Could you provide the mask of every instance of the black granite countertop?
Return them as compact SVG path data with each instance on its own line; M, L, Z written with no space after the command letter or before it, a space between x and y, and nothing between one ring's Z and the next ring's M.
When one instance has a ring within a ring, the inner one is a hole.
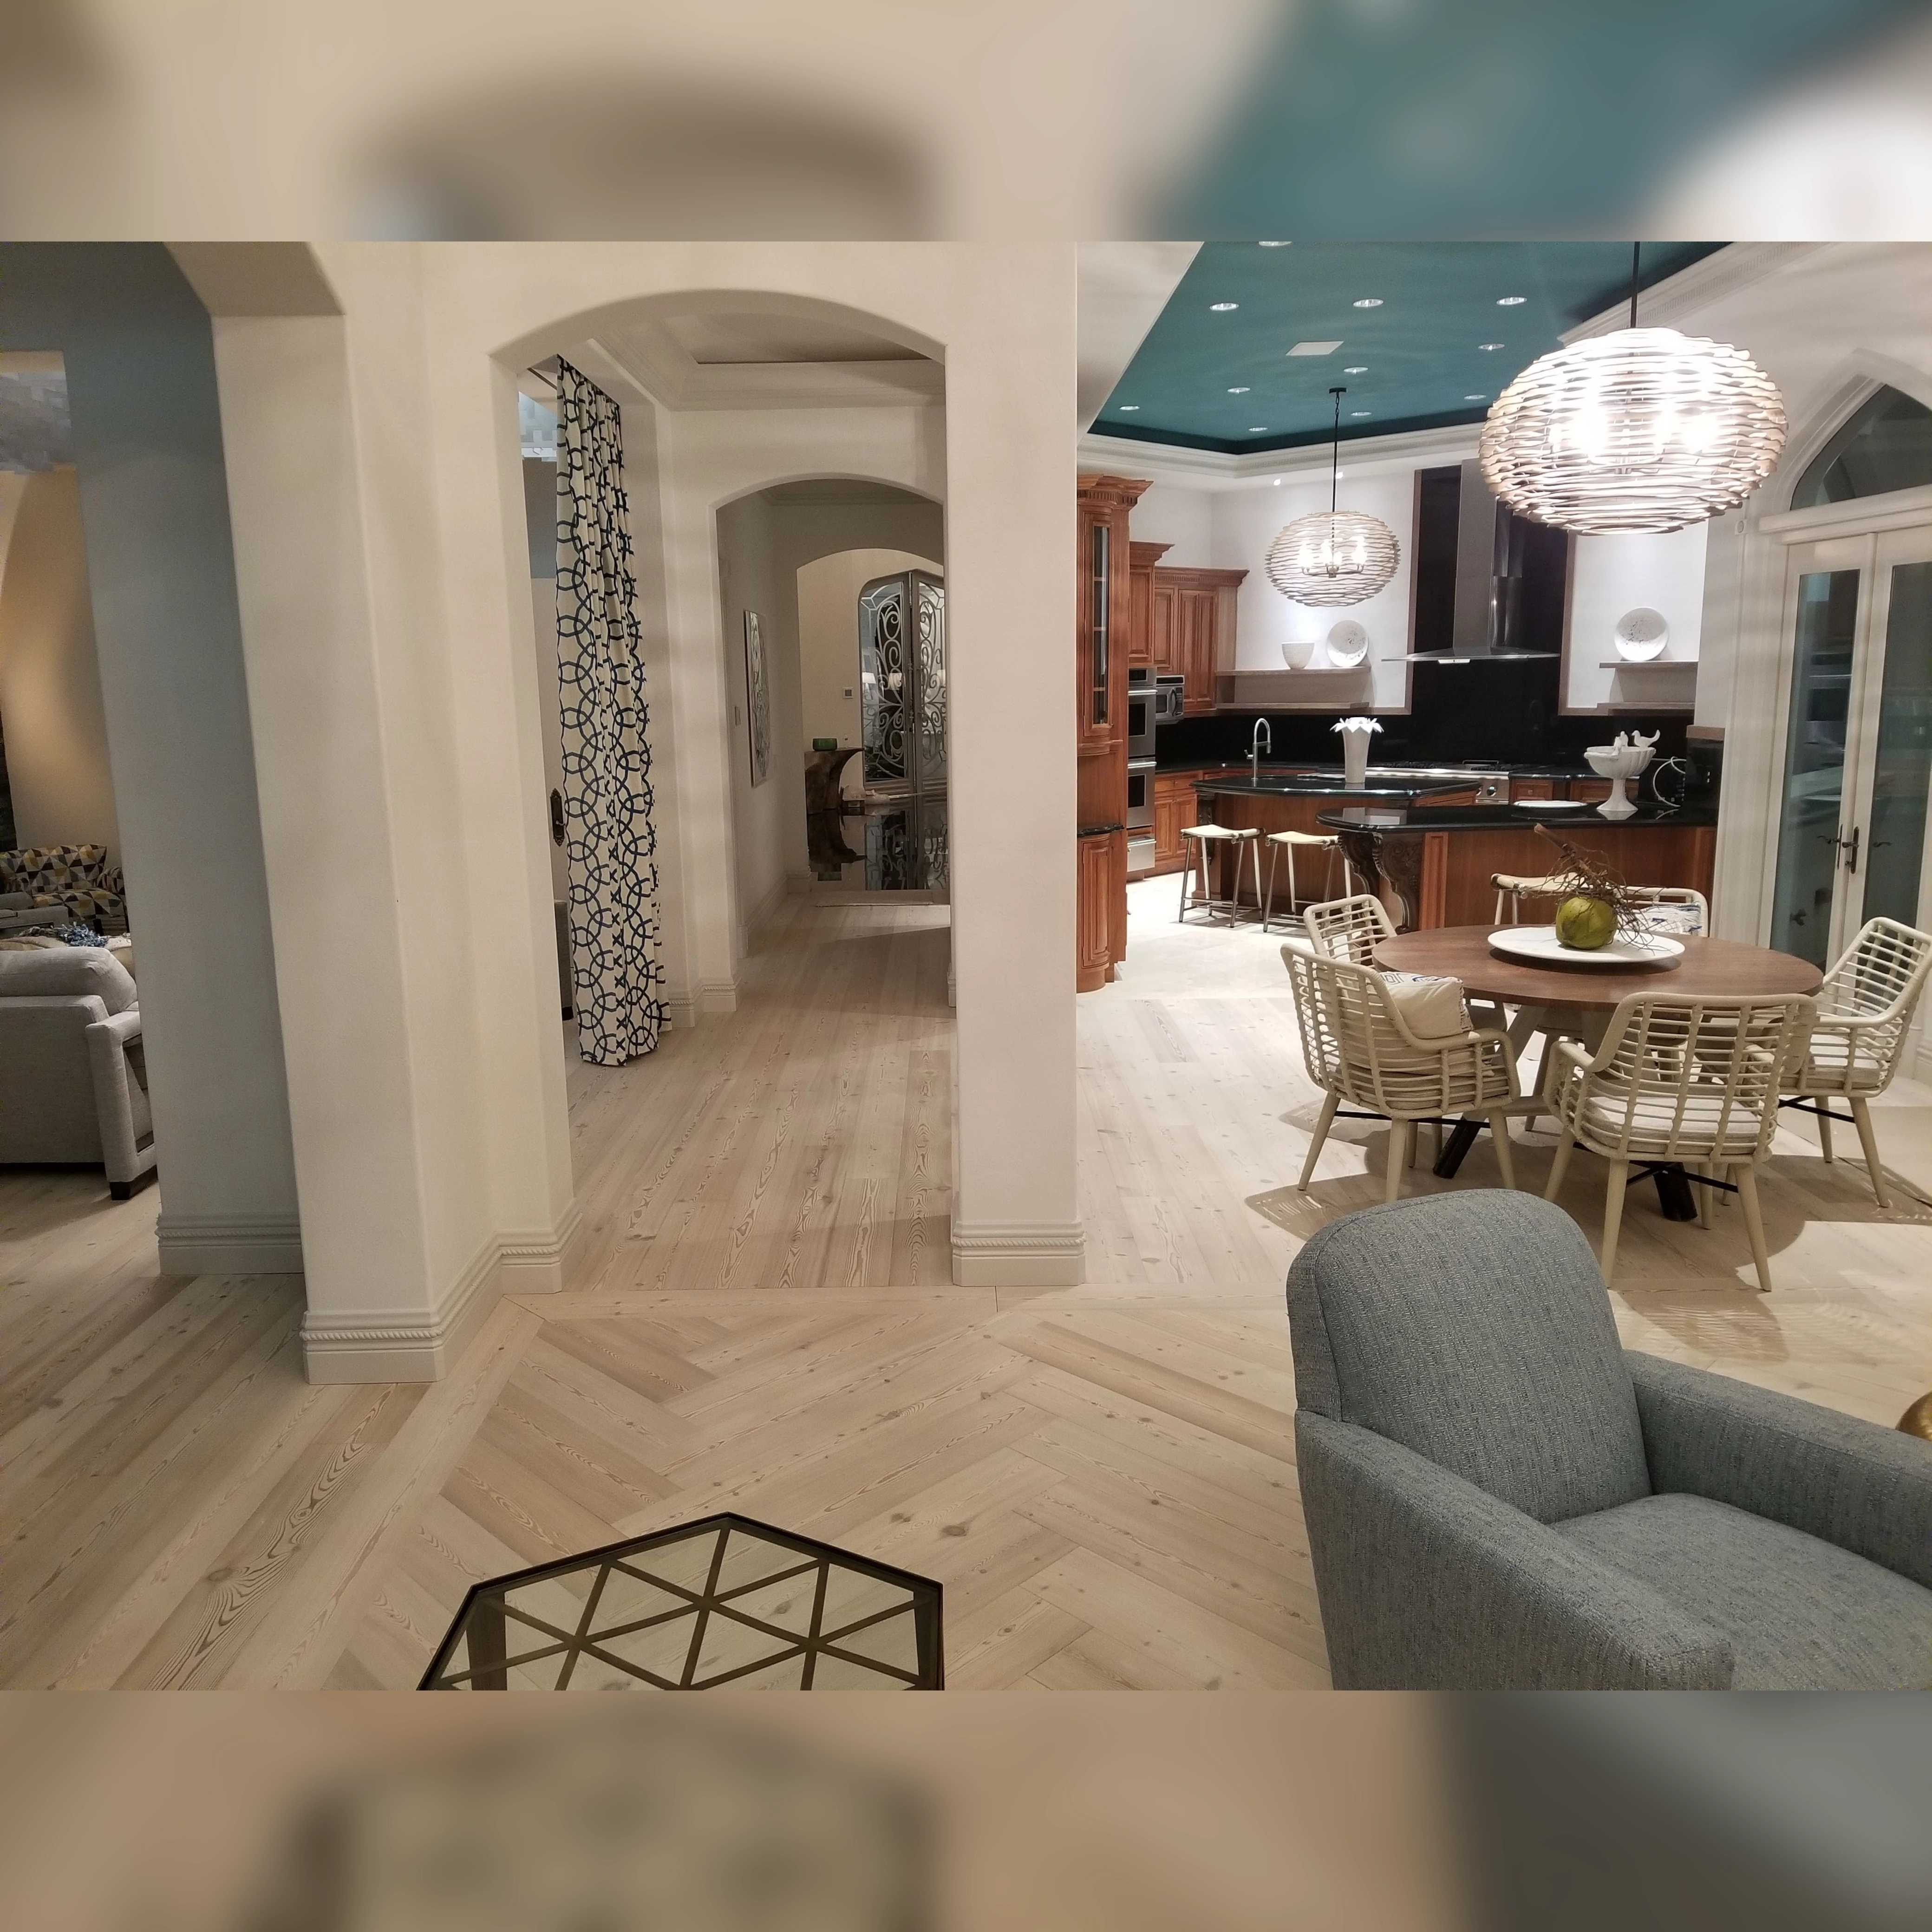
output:
M1478 779L1437 777L1406 778L1390 772L1371 772L1368 784L1356 789L1346 787L1341 772L1301 775L1284 772L1270 774L1264 771L1258 782L1243 774L1207 776L1196 782L1196 794L1205 796L1223 795L1316 796L1409 803L1434 793L1466 792Z
M1479 763L1459 765L1452 759L1436 761L1418 760L1371 763L1369 776L1373 784L1389 778L1402 782L1422 770L1505 774L1513 778L1590 782L1596 775L1581 765ZM1264 762L1261 769L1264 783L1272 778L1307 778L1339 782L1344 774L1342 764L1318 765L1298 761ZM1159 760L1156 774L1244 773L1247 769L1246 760ZM1436 778L1434 784L1453 784L1459 781Z
M1317 822L1330 829L1390 833L1520 830L1544 825L1557 835L1581 840L1608 828L1653 828L1715 826L1718 814L1714 804L1699 802L1671 811L1646 800L1630 817L1607 819L1592 805L1580 808L1551 810L1550 801L1528 801L1520 805L1430 806L1425 802L1394 806L1360 806L1318 813Z

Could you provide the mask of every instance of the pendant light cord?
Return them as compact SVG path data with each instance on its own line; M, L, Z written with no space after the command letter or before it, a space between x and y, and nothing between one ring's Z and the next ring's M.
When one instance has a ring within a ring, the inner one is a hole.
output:
M1334 399L1334 423L1331 446L1331 519L1336 512L1339 464L1339 428L1340 400L1346 392L1346 387L1334 387L1330 391Z
M1639 288L1639 266L1640 242L1633 242L1630 301L1630 328L1635 329L1637 325L1637 306Z

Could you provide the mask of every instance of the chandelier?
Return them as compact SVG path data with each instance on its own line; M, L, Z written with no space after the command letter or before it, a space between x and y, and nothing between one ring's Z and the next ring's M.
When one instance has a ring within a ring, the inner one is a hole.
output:
M1784 448L1787 424L1779 391L1747 352L1729 344L1636 325L1637 251L1634 246L1629 326L1553 351L1530 364L1502 392L1490 409L1479 446L1483 472L1493 493L1519 514L1544 524L1582 534L1670 531L1707 520L1743 502L1773 470Z
M1275 538L1265 559L1268 573L1276 588L1289 600L1310 607L1340 608L1358 604L1372 597L1391 580L1400 560L1400 548L1394 534L1378 518L1363 513L1340 512L1335 507L1339 472L1339 406L1346 388L1330 388L1335 400L1335 430L1331 458L1331 502L1329 512L1310 513L1288 524Z

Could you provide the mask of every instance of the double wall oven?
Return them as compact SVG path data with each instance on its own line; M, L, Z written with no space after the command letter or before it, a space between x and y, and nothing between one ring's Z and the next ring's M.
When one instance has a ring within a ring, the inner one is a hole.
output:
M1155 863L1154 796L1156 733L1161 724L1180 718L1183 713L1184 682L1180 676L1156 674L1142 667L1130 670L1127 704L1127 870L1130 878L1151 871Z

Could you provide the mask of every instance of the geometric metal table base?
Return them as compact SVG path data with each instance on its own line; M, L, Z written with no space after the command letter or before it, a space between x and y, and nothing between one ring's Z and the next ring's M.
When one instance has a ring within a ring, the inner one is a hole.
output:
M724 1514L486 1582L472 1588L418 1688L424 1689L583 1690L644 1688L938 1689L944 1687L940 1584L735 1514Z

